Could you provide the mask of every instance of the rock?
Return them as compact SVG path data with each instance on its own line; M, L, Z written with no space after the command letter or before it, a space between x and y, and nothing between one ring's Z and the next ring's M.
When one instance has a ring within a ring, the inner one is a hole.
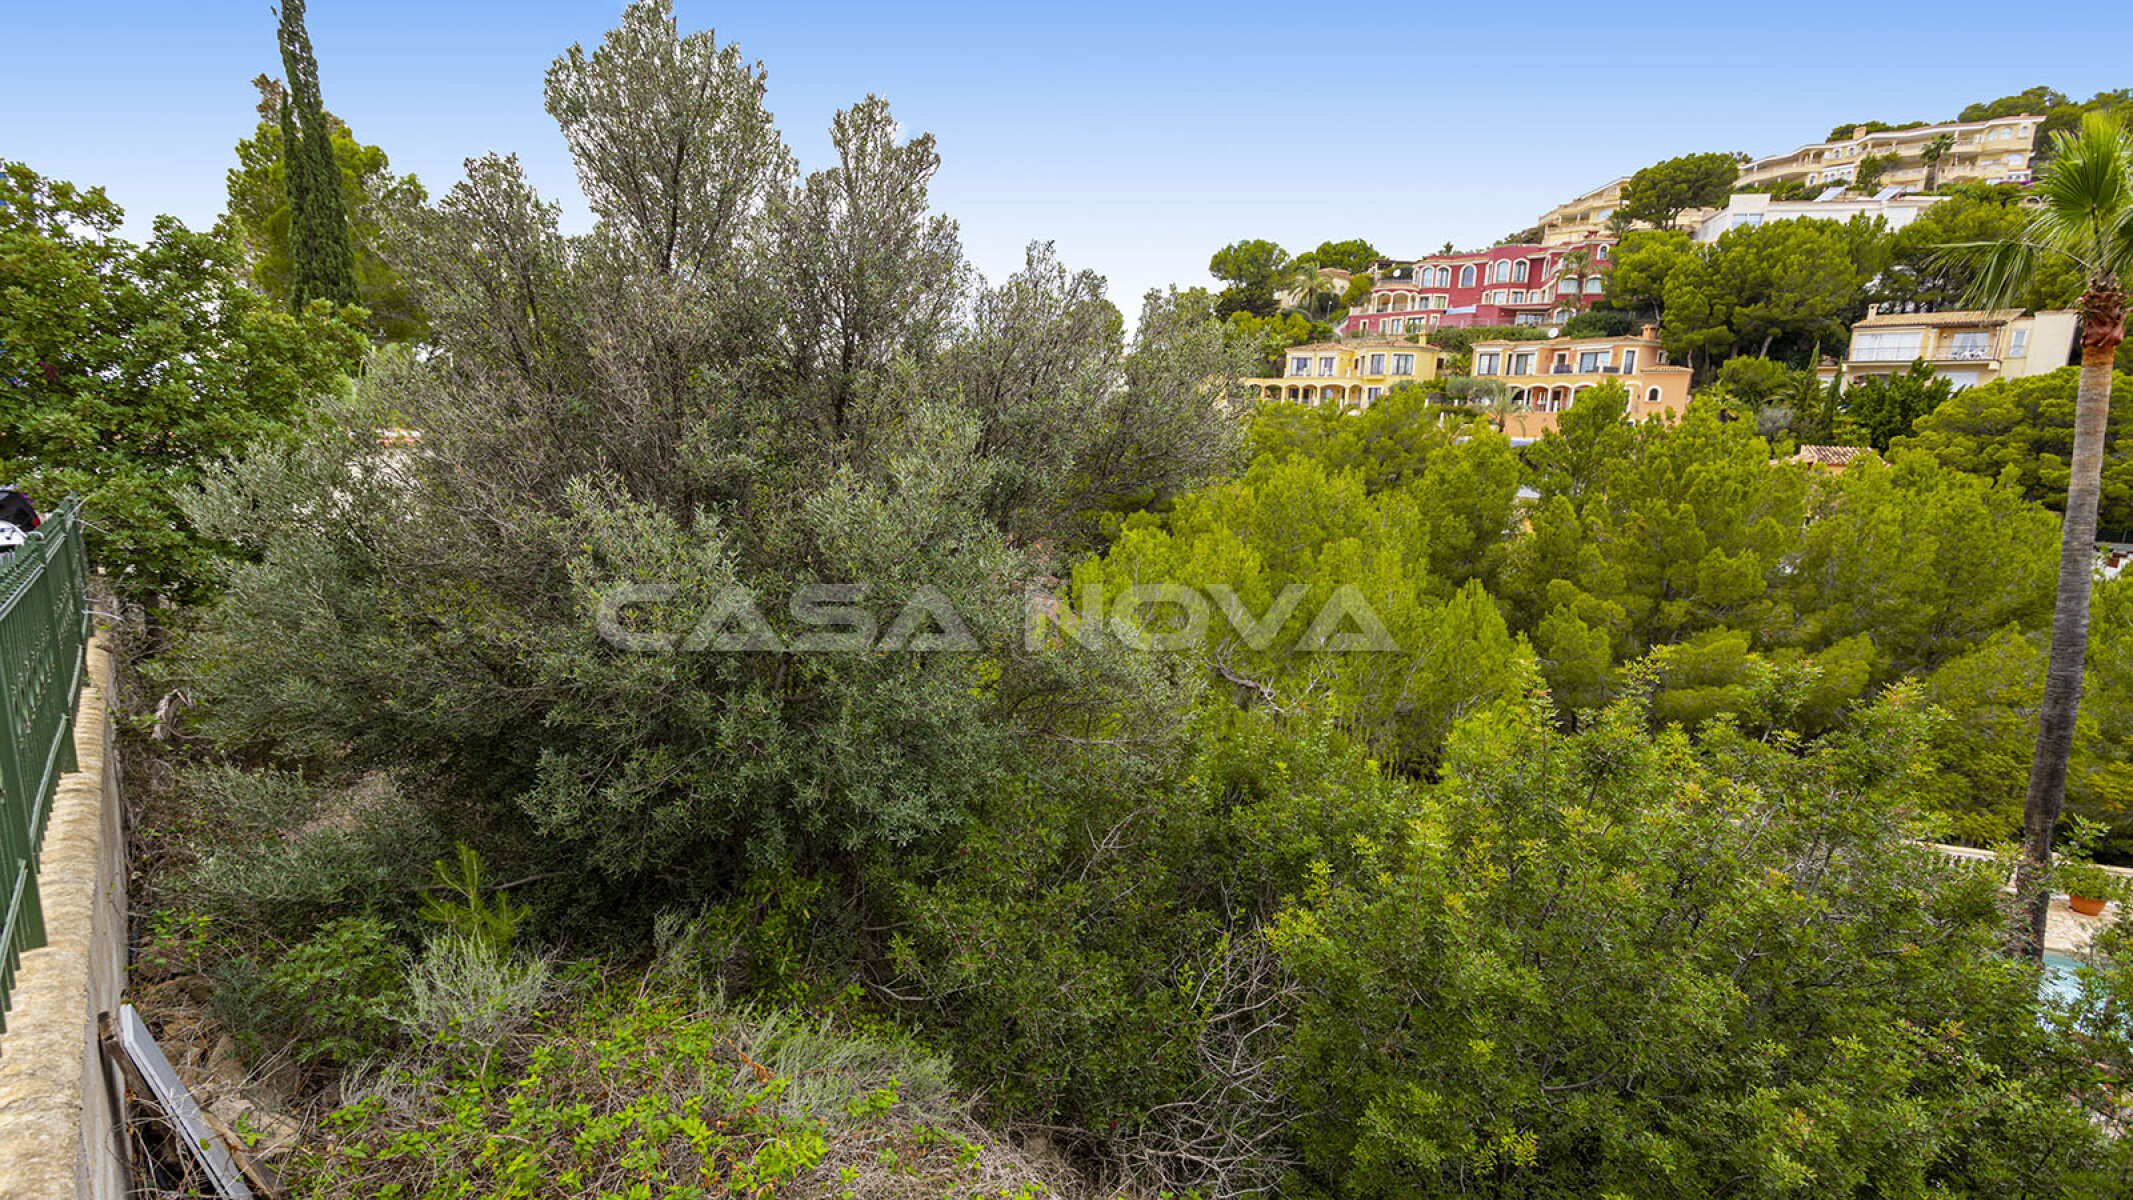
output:
M247 1072L235 1039L226 1034L217 1039L208 1052L205 1066L208 1074L232 1087L241 1084L246 1078Z

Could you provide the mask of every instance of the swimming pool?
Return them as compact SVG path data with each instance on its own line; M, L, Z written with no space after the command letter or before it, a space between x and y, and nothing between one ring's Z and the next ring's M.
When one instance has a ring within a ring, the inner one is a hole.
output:
M2043 956L2044 973L2040 989L2041 996L2064 1003L2073 1000L2077 994L2078 984L2074 969L2088 965L2084 958L2064 953L2047 951Z

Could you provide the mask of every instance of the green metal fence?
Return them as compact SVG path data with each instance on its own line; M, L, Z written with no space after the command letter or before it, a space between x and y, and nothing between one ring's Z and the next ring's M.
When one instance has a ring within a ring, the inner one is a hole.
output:
M5 1017L20 953L44 945L45 932L37 885L38 854L59 778L76 767L73 732L89 630L86 594L87 564L78 502L70 500L49 516L22 546L0 558L0 893L6 900L4 924L0 924L0 1033L5 1031Z

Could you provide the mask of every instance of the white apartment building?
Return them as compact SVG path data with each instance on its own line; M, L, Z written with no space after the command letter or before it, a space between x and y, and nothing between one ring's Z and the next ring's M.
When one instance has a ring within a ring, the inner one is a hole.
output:
M1713 212L1699 222L1692 235L1697 243L1715 242L1729 230L1802 217L1846 221L1860 215L1884 219L1890 230L1901 229L1942 198L1937 196L1877 195L1869 197L1843 196L1841 185L1832 185L1830 198L1799 201L1779 201L1764 193L1741 192L1730 195L1727 207Z

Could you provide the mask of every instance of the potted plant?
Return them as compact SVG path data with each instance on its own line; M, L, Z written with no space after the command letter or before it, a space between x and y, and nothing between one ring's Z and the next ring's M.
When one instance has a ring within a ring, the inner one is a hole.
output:
M2078 816L2073 819L2064 839L2064 851L2055 868L2053 877L2056 886L2068 894L2070 907L2077 913L2093 916L2100 915L2108 901L2118 898L2122 890L2120 881L2091 859L2091 849L2107 830L2100 823Z
M2091 916L2100 915L2110 899L2116 898L2120 890L2119 881L2097 864L2086 860L2061 863L2057 878L2059 886L2069 894L2069 905L2075 912Z

